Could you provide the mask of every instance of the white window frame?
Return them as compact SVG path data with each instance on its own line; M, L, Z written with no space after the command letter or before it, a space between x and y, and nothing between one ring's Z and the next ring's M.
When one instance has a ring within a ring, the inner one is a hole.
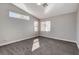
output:
M49 21L43 21L39 24L41 24L40 28L41 27L40 31L41 30L42 31L46 31L47 32L51 31L51 22Z
M37 32L38 30L38 21L34 21L34 31Z

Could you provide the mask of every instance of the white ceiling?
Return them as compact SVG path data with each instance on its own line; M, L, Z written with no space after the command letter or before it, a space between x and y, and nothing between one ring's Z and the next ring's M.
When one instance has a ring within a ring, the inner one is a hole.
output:
M25 11L40 19L42 19L54 16L68 13L75 12L76 12L78 8L78 4L76 3L48 3L48 6L46 7L40 6L42 5L38 5L35 3L23 3L25 4L21 3L12 3L15 5Z

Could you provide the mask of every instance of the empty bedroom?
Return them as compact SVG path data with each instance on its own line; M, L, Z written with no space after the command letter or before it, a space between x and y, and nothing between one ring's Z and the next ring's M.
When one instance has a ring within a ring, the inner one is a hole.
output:
M79 3L0 3L0 55L78 55L79 53Z

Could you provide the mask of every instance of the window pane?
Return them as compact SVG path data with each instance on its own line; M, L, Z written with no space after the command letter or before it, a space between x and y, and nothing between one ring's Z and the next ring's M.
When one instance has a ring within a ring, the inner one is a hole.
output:
M47 32L51 30L51 22L49 21L45 21L41 22L41 31L46 31Z
M34 31L38 31L38 21L34 21Z
M41 31L45 31L45 22L41 22Z
M50 31L51 27L50 29L51 24L50 26L50 21L46 21L46 31Z

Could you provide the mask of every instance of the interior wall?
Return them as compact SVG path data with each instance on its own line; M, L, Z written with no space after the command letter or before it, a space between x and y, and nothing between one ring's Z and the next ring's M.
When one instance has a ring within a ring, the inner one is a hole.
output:
M51 31L50 32L42 31L41 30L40 36L49 37L49 38L53 38L57 39L62 40L73 42L77 41L76 40L76 15L77 17L76 12L72 13L71 13L57 16L48 18L46 19L41 20L41 22L44 21L51 21Z
M79 49L79 9L78 7L77 16L77 43Z
M0 45L2 45L12 42L14 42L26 39L38 36L38 32L36 32L34 31L34 27L33 24L34 26L34 21L38 21L38 19L31 15L26 12L25 12L22 10L11 4L6 3L5 5L5 3L3 4L4 3L0 4ZM30 16L30 20L27 20L15 18L9 17L9 13L10 11L14 12L28 16Z

